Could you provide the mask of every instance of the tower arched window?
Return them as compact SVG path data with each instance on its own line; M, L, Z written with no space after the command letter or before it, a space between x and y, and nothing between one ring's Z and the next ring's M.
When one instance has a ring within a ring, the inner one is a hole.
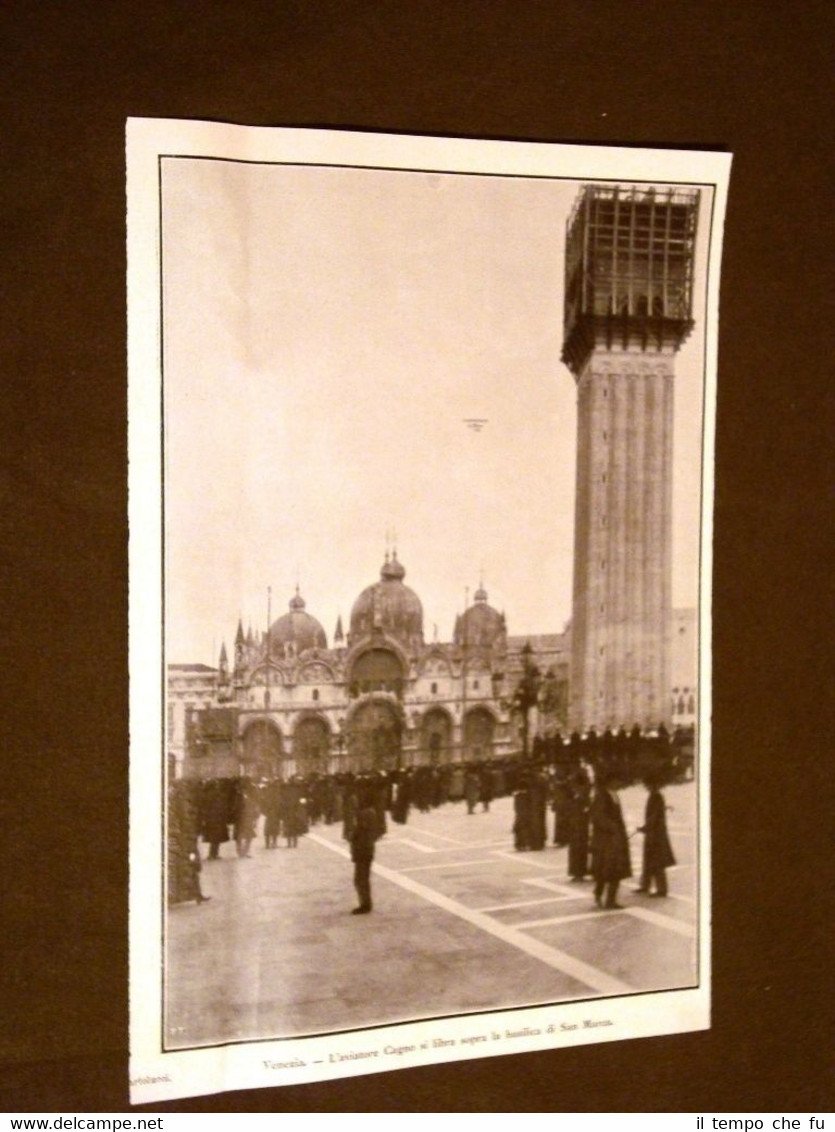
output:
M688 714L695 714L695 698L692 693L688 699Z
M683 696L680 696L677 702L677 713L682 716L685 712L685 701Z
M438 686L436 682L431 683L431 693L433 694L437 694L438 688Z
M319 700L319 690L318 688L314 688L312 692L312 698L315 702Z

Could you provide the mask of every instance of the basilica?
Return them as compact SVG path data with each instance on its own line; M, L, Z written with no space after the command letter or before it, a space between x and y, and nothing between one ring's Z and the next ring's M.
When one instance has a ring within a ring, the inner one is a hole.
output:
M425 642L422 600L405 582L406 570L395 552L386 555L378 579L362 590L352 607L347 634L338 620L330 647L325 631L296 588L286 612L261 633L245 632L239 620L231 658L223 644L217 667L173 663L168 669L168 750L174 774L192 777L286 777L296 774L352 772L502 757L516 753L527 743L532 718L538 735L554 734L566 727L570 633L509 637L504 614L492 607L482 583L472 601L456 619L450 642Z

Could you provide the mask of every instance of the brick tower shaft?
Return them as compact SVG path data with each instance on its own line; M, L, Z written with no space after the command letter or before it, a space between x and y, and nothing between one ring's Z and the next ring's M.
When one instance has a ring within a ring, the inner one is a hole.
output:
M672 520L672 455L674 392L674 356L691 327L692 264L698 192L586 186L569 223L566 263L566 321L563 357L577 378L578 408L570 724L579 731L669 725Z
M578 436L572 646L572 718L582 728L652 727L665 719L669 685L669 653L673 380L672 358L648 359L640 353L599 351L592 355L578 380Z

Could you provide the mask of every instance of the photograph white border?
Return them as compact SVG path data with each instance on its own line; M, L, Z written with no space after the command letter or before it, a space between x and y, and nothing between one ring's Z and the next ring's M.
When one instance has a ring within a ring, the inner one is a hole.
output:
M129 119L127 129L129 552L130 793L130 1097L134 1105L225 1091L311 1082L435 1063L699 1030L710 1026L710 786L712 530L719 275L731 156L724 153L478 140L352 132L247 127L174 120ZM614 180L709 185L715 193L707 275L700 565L698 750L696 760L699 824L698 988L515 1009L509 1025L505 1012L402 1023L330 1035L228 1044L209 1048L162 1052L163 955L159 924L164 898L161 758L164 712L162 596L162 449L160 279L160 157L173 154L238 160L567 178L578 181ZM434 1047L436 1038L456 1044Z

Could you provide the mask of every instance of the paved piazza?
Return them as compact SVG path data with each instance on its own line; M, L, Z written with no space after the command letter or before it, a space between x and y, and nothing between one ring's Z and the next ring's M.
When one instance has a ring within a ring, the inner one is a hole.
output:
M219 861L203 861L202 886L211 903L174 906L169 912L167 943L167 1047L180 1048L256 1038L299 1036L430 1017L694 985L696 965L695 787L690 783L665 788L669 832L678 864L669 870L670 896L662 900L633 893L636 879L622 883L619 898L625 910L604 912L594 907L591 882L569 883L566 873L567 849L550 846L538 853L512 850L512 802L508 797L493 801L490 811L468 815L462 801L422 814L412 809L405 827L389 822L387 835L379 841L372 876L375 908L369 916L350 916L355 899L347 844L341 840L341 824L313 827L295 849L264 849L263 839L253 843L251 859L237 859L232 842L223 845ZM620 793L628 833L641 824L646 794L641 786ZM643 838L639 833L631 841L633 872L639 872ZM553 815L549 812L549 841L553 832Z

